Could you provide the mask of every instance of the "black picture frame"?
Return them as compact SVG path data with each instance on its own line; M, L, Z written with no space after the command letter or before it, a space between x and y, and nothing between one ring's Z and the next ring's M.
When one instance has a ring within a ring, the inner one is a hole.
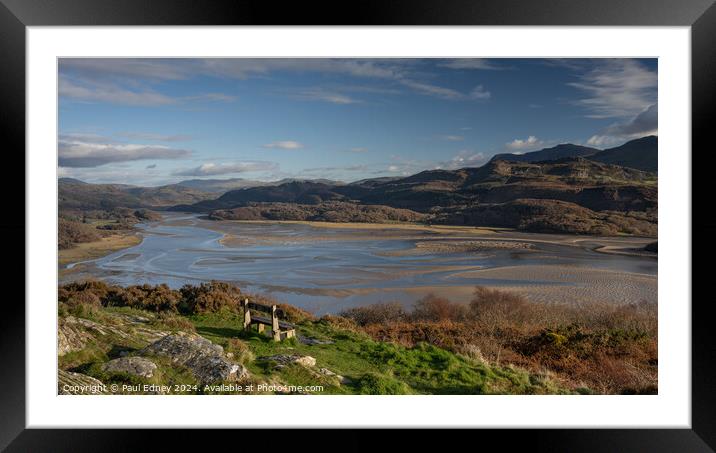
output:
M6 169L16 169L2 179L3 192L9 199L6 214L0 217L0 228L6 238L25 237L24 200L19 198L19 187L24 187L24 174L25 124L25 60L26 26L165 25L568 25L691 26L692 43L692 147L705 148L715 119L713 103L716 98L716 7L713 0L504 0L366 0L354 3L287 2L281 6L269 1L239 0L232 1L154 0L0 0L0 123L4 131ZM711 320L707 314L710 298L694 299L692 305L692 429L583 429L519 430L507 433L501 430L485 430L468 435L486 447L498 443L528 442L532 451L713 451L716 445L716 386L711 382L716 349ZM152 449L152 444L161 442L163 449L168 449L170 443L188 446L193 439L211 437L212 442L230 439L242 448L252 448L245 438L241 440L229 431L218 431L207 437L185 430L130 432L126 430L61 430L25 429L25 308L19 301L25 294L18 283L16 297L4 299L0 319L0 357L2 361L0 393L0 447L12 451L124 451ZM14 264L3 271L6 282L24 281L25 247L17 240L9 240L5 250L11 252ZM367 450L375 444L367 431L338 432L339 443L331 448ZM694 211L692 219L692 242L716 232L716 224L704 211ZM404 449L412 441L420 441L427 434L413 431L408 435L392 436L380 442L382 447L389 447L399 442ZM708 181L708 165L693 166L692 152L692 183ZM697 253L706 256L714 250L713 239L699 242ZM296 433L274 431L271 435L296 438ZM699 192L692 186L693 206L698 206ZM691 150L679 150L687 157ZM685 300L668 303L690 303Z

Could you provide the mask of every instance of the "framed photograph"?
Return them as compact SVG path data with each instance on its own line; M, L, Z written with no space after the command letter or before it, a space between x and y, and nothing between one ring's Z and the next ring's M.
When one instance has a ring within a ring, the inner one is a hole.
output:
M318 6L291 6L279 12L253 1L203 7L179 2L46 2L1 0L4 120L14 159L6 168L24 167L24 184L8 173L6 194L20 205L19 187L25 187L24 203L5 219L6 235L25 238L21 266L8 265L8 285L24 276L24 306L5 304L1 347L8 366L0 389L5 417L0 445L12 451L76 450L79 441L124 450L138 444L122 428L479 428L498 440L500 429L527 429L551 451L671 450L713 451L714 391L709 379L714 352L704 304L692 299L692 175L694 145L704 138L713 110L716 10L708 0L652 5L641 2L418 2L367 3L351 17L316 14ZM355 446L367 441L367 431L356 431Z

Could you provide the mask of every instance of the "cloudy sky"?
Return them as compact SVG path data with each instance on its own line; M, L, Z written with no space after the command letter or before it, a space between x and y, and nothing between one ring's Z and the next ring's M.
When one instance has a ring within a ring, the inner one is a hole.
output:
M169 59L62 59L59 63L59 117L58 158L60 176L78 178L84 181L160 185L195 178L243 178L270 181L287 177L324 178L352 181L372 177L405 175L436 168L450 169L481 165L499 152L526 152L567 142L607 148L657 131L657 59Z

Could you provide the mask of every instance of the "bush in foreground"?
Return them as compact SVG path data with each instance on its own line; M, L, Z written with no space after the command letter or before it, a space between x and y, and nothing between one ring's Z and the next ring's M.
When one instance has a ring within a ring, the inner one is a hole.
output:
M599 393L653 393L657 383L657 305L641 302L622 306L602 305L580 307L531 303L521 295L477 286L472 300L467 306L453 303L446 299L429 296L418 302L412 312L397 308L395 304L378 304L344 311L341 316L351 320L376 340L391 342L411 347L424 342L485 362L497 365L512 364L537 372L549 371L575 388L586 385Z
M326 315L317 320L311 314L292 306L281 304L282 317L320 336L328 332L343 332L339 340L349 342L348 350L355 350L358 339L371 337L381 343L371 346L371 360L378 366L387 366L401 377L395 382L382 375L367 378L356 385L367 392L403 392L394 385L416 373L429 373L421 377L422 381L433 380L435 389L448 378L453 359L426 345L455 353L467 360L495 367L515 366L529 370L532 375L546 375L576 391L603 393L654 393L657 388L658 343L657 338L657 305L644 302L622 306L592 305L581 307L532 303L520 295L478 286L470 304L456 304L447 299L434 296L423 297L411 311L397 303L379 304L349 309L338 315ZM163 330L193 330L192 323L204 318L221 319L221 327L233 332L240 323L240 301L246 297L265 303L276 303L264 296L256 298L227 283L211 282L198 285L186 285L179 290L174 290L165 285L139 285L124 287L93 281L66 284L58 289L60 312L82 317L101 317L101 307L128 307L156 312L152 324ZM243 362L251 362L252 356L240 339L227 344L227 351ZM499 393L500 389L486 388L480 391ZM434 371L435 367L448 373L444 376ZM466 391L464 387L456 388L456 392ZM426 362L432 365L420 371ZM432 392L426 386L419 391Z

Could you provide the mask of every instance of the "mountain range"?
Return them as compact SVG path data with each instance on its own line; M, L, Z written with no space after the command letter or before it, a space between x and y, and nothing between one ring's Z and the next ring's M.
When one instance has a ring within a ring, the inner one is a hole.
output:
M585 146L570 144L562 144L549 148L522 154L497 154L490 161L503 160L518 162L533 162L546 161L569 157L584 157L593 161L628 167L649 172L658 172L658 136L647 136L629 141L617 147L601 150Z
M596 234L621 234L656 235L658 196L656 167L658 138L650 136L628 142L621 146L605 150L566 144L529 153L497 155L482 167L470 167L453 170L429 170L405 177L383 177L347 183L325 180L288 180L264 183L241 179L225 180L192 180L161 187L148 188L120 185L95 185L67 179L60 179L60 209L105 209L118 206L159 208L176 211L205 213L216 219L269 220L390 221L410 219L436 223L509 227L532 231ZM221 187L238 187L223 193Z

